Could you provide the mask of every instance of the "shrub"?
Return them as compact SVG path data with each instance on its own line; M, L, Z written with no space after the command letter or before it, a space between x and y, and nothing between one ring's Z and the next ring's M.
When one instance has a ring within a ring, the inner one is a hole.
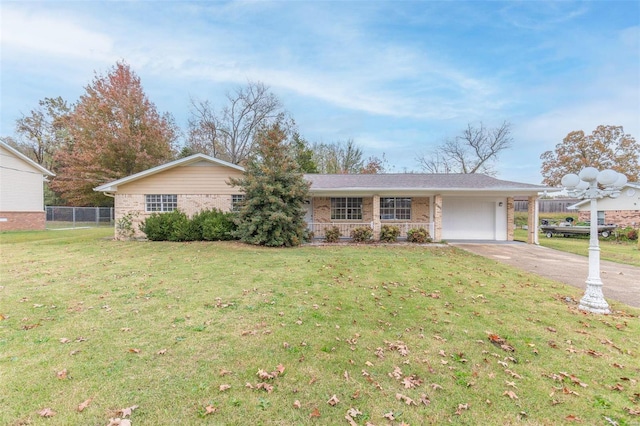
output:
M361 243L370 241L373 237L373 230L369 227L357 227L352 230L350 235L354 242Z
M116 226L117 238L124 239L132 239L135 235L135 230L133 226L134 219L138 217L138 212L128 212L122 217L116 221Z
M410 229L407 233L407 241L414 243L421 243L419 244L427 243L432 241L428 231L424 228L421 227L419 228Z
M178 210L167 213L154 213L147 218L140 224L139 229L146 235L149 240L156 241L181 241L178 238L180 234L184 234L188 225L189 220L186 215Z
M226 213L216 209L202 211L195 215L192 220L200 233L200 239L210 241L224 241L236 239L235 238L234 234L237 228L237 226L234 220L236 216L236 213L226 212Z
M617 235L617 236L619 240L628 241L634 241L638 239L638 233L635 228L630 227L626 227L626 228L618 230Z
M340 230L336 225L332 227L325 230L325 242L331 243L335 243L339 241L341 234Z
M382 225L380 233L380 241L385 242L395 242L400 234L400 229L398 226L390 225Z

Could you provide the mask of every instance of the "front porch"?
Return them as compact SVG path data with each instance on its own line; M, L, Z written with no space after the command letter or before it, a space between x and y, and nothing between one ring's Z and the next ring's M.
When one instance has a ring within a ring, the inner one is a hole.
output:
M350 239L352 230L362 227L367 227L372 229L373 233L379 237L381 228L385 225L396 226L400 229L399 239L406 239L408 231L411 229L423 228L427 230L430 236L434 236L434 223L404 222L364 222L360 223L356 222L316 222L308 223L308 230L313 233L314 239L324 239L326 230L331 228L336 227L340 230L340 239Z

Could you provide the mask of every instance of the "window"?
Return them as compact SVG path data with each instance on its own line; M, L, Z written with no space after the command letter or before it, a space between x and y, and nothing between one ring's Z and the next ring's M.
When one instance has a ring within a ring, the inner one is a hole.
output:
M362 198L347 198L341 197L339 198L331 198L331 220L362 220Z
M161 195L154 194L145 196L146 206L145 205L146 212L168 212L173 211L177 209L177 195Z
M234 194L233 196L232 194L231 205L231 211L236 212L238 212L241 208L245 198L246 197L242 194Z
M600 225L605 225L605 211L597 211L597 224Z
M411 220L411 198L380 198L380 218L384 220Z

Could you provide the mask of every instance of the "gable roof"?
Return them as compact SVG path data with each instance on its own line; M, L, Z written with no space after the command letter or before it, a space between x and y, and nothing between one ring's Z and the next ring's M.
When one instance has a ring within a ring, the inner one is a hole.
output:
M138 180L179 166L184 166L202 161L208 162L214 164L232 168L240 171L244 171L243 167L203 154L198 153L193 155L170 162L114 181L96 187L92 190L99 192L108 192L117 191L118 186Z
M55 174L42 166L6 143L0 140L0 146L10 152L18 158L40 171L44 175L51 176L55 176Z
M511 192L534 193L553 189L546 186L501 180L482 174L431 174L404 173L400 174L305 174L305 179L311 182L311 192L318 192L383 190L423 191L427 190L440 191L445 190L454 192L459 191L492 191L496 192L505 191Z

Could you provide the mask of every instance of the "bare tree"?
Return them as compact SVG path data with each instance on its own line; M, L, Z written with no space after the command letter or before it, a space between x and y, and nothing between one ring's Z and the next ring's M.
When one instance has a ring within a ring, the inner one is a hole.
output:
M228 104L217 113L208 101L191 100L191 116L189 120L188 145L193 151L203 152L238 165L247 159L253 148L255 135L259 130L270 126L277 122L285 123L285 116L281 102L263 83L249 81L246 86L237 88L226 95Z
M188 120L187 141L188 152L207 154L214 157L219 157L219 145L217 127L217 119L213 108L208 100L199 100L191 97L190 102L190 116Z
M490 175L496 175L494 164L501 152L511 147L512 143L511 130L511 124L505 121L500 127L488 129L481 122L478 128L468 123L466 129L458 136L453 139L448 139L441 145L437 147L429 154L424 154L416 158L420 167L424 170L431 173L484 173Z
M342 142L338 142L330 144L324 143L316 143L312 145L313 155L313 159L318 167L320 173L337 174L341 174L360 173L364 166L363 153L362 149L358 147L352 139Z
M47 169L54 170L55 164L53 159L56 152L68 139L67 120L70 108L60 96L56 98L45 98L39 101L39 107L32 110L29 115L24 115L16 121L16 133L20 136L20 140L15 140L13 145L30 158Z

